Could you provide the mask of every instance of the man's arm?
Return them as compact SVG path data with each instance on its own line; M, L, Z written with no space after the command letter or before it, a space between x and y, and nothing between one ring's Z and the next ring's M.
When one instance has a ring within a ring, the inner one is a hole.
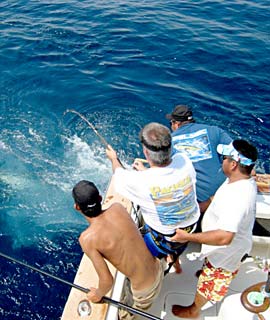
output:
M189 241L198 243L203 244L221 246L230 244L233 239L235 233L223 230L220 229L197 233L187 233L187 232L180 229L176 229L176 235L169 240L179 242L185 242Z
M100 301L112 287L113 283L113 277L108 267L106 262L100 252L94 248L91 248L88 241L87 246L83 238L81 239L80 237L80 243L82 248L85 253L91 260L96 271L98 275L99 281L98 288L94 288L92 287L91 286L90 291L87 295L89 300L95 303Z
M118 159L116 152L110 145L108 145L106 151L107 156L111 162L112 164L112 169L114 173L116 169L117 168L121 168L123 167L119 160Z

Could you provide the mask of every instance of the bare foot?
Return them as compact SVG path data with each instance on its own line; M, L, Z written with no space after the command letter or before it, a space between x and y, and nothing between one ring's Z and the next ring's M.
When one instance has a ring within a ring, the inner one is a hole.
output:
M193 305L189 306L186 307L177 305L173 305L172 308L172 313L176 316L182 318L188 318L195 319L199 316L199 312Z

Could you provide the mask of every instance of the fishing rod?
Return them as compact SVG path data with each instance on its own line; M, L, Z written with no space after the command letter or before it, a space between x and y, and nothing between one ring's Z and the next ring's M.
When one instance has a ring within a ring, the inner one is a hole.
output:
M106 140L98 131L95 127L87 118L77 111L73 109L67 109L64 113L65 116L68 113L73 113L79 116L82 120L86 122L90 128L91 128L101 141L107 149L109 145L109 144ZM122 167L124 168L124 167L122 163L118 157L117 158L117 159Z
M79 116L82 120L86 122L91 129L92 129L99 138L103 144L104 144L107 149L109 144L108 142L107 142L103 136L102 136L91 122L89 122L89 120L80 113L77 111L73 109L68 109L64 112L64 116L65 115L70 112L71 113L73 113Z
M47 272L25 263L5 254L0 252L0 256L1 256L11 261L21 265L39 273L47 276L67 285L74 288L86 293L90 292L90 289L89 289L67 281L63 279L51 274ZM134 314L136 314L152 320L162 320L162 319L150 314L129 306L118 301L112 299L108 297L104 296L101 301L112 304L116 306L127 310Z
M67 109L64 113L65 116L68 113L73 113L77 115L84 121L88 124L88 125L94 132L99 138L103 144L104 144L107 149L109 145L109 144L105 139L98 131L92 123L85 117L80 113L77 111L73 109ZM132 203L132 207L138 219L139 219L138 215L138 211L134 206L133 202L130 203ZM118 162L119 162L123 169L124 168L125 168L120 159L117 157ZM142 159L140 159L140 161L145 161Z

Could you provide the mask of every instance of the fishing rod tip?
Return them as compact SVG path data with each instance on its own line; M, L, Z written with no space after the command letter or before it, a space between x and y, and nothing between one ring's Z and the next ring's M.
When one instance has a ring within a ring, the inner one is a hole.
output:
M69 112L71 112L71 109L66 109L63 114L64 115L65 115Z
M76 110L72 109L66 109L63 114L64 117L67 113L71 112L70 113L78 114L79 116L79 114Z

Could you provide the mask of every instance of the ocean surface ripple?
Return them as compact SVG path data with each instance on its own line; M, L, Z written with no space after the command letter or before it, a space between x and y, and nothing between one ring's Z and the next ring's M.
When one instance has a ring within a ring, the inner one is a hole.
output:
M193 109L196 120L225 128L234 138L248 139L257 146L259 153L257 172L270 172L269 132L270 126L270 8L268 0L252 1L229 0L219 1L190 0L182 1L143 0L97 1L62 0L50 1L25 0L13 1L3 0L0 4L0 124L1 128L0 143L0 221L1 251L69 281L73 281L82 253L77 240L80 233L86 226L86 222L73 208L71 193L72 186L81 179L93 180L104 194L111 174L110 164L105 156L104 147L92 131L74 114L64 114L66 109L75 109L85 115L117 151L121 160L128 166L135 157L142 156L138 135L140 128L151 120L169 125L164 116L177 104L189 104ZM0 301L0 318L10 320L59 319L70 288L1 258Z

